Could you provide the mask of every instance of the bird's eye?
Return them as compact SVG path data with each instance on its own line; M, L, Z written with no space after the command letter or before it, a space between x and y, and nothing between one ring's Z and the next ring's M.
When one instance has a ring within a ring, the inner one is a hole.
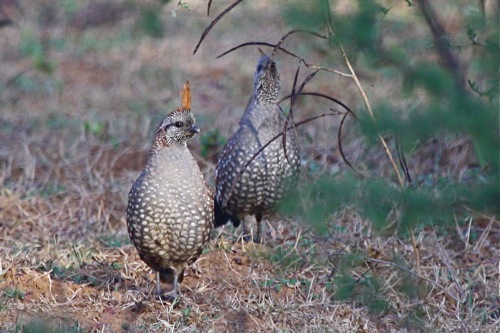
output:
M180 121L176 121L174 124L175 127L179 128L183 126L183 122Z

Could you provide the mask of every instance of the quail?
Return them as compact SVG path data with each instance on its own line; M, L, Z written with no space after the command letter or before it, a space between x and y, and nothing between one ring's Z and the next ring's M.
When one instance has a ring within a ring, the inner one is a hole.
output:
M128 198L127 217L128 233L142 260L156 272L156 292L161 295L160 282L173 282L173 291L163 296L168 299L173 299L181 294L179 285L182 281L185 268L197 259L208 242L210 232L213 226L213 197L196 162L185 143L200 131L195 124L195 119L190 109L191 96L188 81L182 91L182 107L165 116L154 137L146 166L131 188Z
M259 243L261 239L261 221L263 216L274 211L277 204L291 188L296 185L298 179L300 164L299 149L294 135L287 135L286 142L286 154L281 138L274 141L267 146L250 162L256 153L282 131L286 117L278 106L279 82L279 75L275 62L272 57L263 54L258 61L254 77L253 93L239 123L239 127L235 134L229 139L219 159L216 169L215 228L224 225L230 220L236 228L242 222L244 235L248 235L248 223L255 217L257 224L257 231L253 240Z

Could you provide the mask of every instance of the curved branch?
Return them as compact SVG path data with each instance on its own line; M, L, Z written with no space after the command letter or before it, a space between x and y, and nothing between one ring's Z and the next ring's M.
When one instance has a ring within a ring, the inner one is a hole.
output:
M310 31L299 29L294 29L296 30L292 30L283 36L278 43L277 43L275 48L272 53L272 57L274 57L277 47L278 49L284 41L291 35L297 33L304 33L312 35L321 38L326 39L328 38L324 36L312 31Z
M267 46L275 48L277 48L281 51L296 58L301 59L301 58L290 51L277 45L271 43L263 42L246 42L248 43L239 44L238 46L234 47L227 51L217 56L216 59L220 58L242 47L253 45L260 45Z
M316 92L302 92L296 95L314 96L321 97L329 100L338 104L343 107L346 111L356 118L357 118L356 114L346 105L344 103L337 99L328 95ZM289 95L281 99L278 103L279 104L285 100L292 97Z

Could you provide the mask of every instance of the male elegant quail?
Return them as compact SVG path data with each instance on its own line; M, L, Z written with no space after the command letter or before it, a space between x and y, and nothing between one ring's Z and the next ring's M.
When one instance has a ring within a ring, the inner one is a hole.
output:
M156 292L161 295L160 282L173 282L173 291L166 296L175 299L180 293L179 285L182 281L185 268L197 259L208 242L210 232L213 226L213 197L195 160L187 147L186 141L200 131L195 124L195 119L190 109L190 96L189 81L182 90L182 106L165 117L155 134L149 154L148 162L129 192L127 214L128 233L144 262L156 272Z
M299 151L294 134L288 131L285 155L282 138L278 138L266 147L249 163L251 158L274 137L282 131L286 118L277 104L279 89L279 75L273 58L263 54L258 61L254 78L253 94L240 121L238 130L229 140L220 157L216 168L215 227L222 226L230 220L236 228L243 220L243 234L248 236L248 221L244 220L249 217L255 216L257 224L257 232L254 238L254 242L260 242L261 234L261 222L263 215L272 212L276 205L290 188L296 185L298 178L300 163ZM244 169L246 163L250 164Z

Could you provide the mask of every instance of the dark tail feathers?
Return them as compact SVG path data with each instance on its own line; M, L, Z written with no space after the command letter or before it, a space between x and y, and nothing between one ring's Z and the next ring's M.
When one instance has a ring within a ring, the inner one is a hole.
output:
M214 213L215 217L214 226L215 228L220 227L224 225L230 220L235 228L240 225L240 220L224 211L222 209L220 205L217 200L217 199L214 198Z
M166 268L161 268L159 272L160 276L160 281L164 283L173 283L175 271L172 268L168 267ZM184 269L178 276L178 283L180 283L183 281L184 273Z

